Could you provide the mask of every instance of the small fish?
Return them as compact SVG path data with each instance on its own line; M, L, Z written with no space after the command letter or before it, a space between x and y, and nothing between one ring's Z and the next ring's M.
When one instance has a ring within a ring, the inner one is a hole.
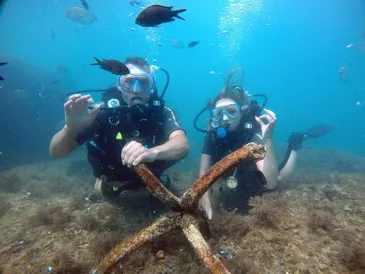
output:
M73 21L74 21L78 23L86 25L91 24L98 19L97 18L91 11L80 7L71 7L73 8L69 8L66 12L66 17L67 17Z
M201 43L200 42L200 41L196 40L197 41L193 41L188 44L188 48L189 47L191 48L196 46Z
M137 17L135 21L135 23L141 26L146 27L152 27L164 23L175 21L175 17L185 21L185 19L178 14L187 10L187 9L172 10L173 6L152 5L142 10L142 11Z
M81 0L81 2L83 6L86 10L89 10L89 6L87 2L85 1L87 0Z
M0 61L0 66L4 66L4 65L8 64L8 62ZM0 81L1 81L5 80L1 75L0 77Z
M142 2L143 1L137 0L129 0L129 4L133 6L139 6Z
M101 69L105 70L117 75L125 75L130 73L130 71L128 67L123 63L119 61L115 60L106 60L104 59L101 61L94 56L96 63L90 64L91 65L99 65Z
M173 46L178 49L184 49L185 47L185 45L179 40L174 39L174 40L171 41L172 46Z

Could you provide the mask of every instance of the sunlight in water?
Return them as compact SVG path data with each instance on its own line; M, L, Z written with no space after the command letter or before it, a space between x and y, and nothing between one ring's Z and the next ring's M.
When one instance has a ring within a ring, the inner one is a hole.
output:
M248 35L252 29L252 25L264 9L263 4L261 0L228 0L227 4L222 10L220 14L220 18L218 28L218 36L220 41L219 46L225 56L230 57L234 56L240 51L241 45L244 40Z
M143 28L144 35L148 43L148 51L150 55L155 56L159 54L159 49L162 42L161 41L161 37L163 37L163 35L164 31L162 27L154 27L150 28ZM144 5L143 8L145 8L148 6L156 4L165 5L163 2L165 1L150 0L146 0Z

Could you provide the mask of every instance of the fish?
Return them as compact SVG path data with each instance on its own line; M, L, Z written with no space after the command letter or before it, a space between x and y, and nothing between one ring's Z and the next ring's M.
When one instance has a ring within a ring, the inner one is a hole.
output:
M142 2L143 1L137 0L129 0L129 4L133 6L139 6Z
M193 41L188 44L188 48L189 47L191 48L197 46L200 42L201 41L195 40L197 41Z
M163 23L165 23L175 21L175 17L185 21L185 19L178 14L187 10L187 9L172 10L173 6L151 5L140 12L135 21L135 23L141 26L146 27L151 27L159 25Z
M117 75L125 75L130 73L130 71L128 67L123 63L119 61L115 60L108 60L104 59L101 61L94 56L96 63L90 64L91 65L99 65L101 69L105 70Z
M83 6L86 10L89 10L89 6L87 2L85 1L87 0L81 0L81 2Z
M4 66L4 65L8 64L8 62L0 61L0 66ZM0 77L0 81L1 81L5 80L1 75Z
M67 17L72 20L81 24L88 25L86 24L91 24L98 19L97 18L91 11L90 11L80 7L71 7L73 8L69 8L66 12L66 17Z
M185 47L185 45L179 40L174 39L174 40L171 41L172 46L173 46L178 49L184 49Z

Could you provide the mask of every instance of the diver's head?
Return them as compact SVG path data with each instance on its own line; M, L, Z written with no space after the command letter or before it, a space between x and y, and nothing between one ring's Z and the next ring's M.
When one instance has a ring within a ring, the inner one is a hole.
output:
M219 93L211 104L211 126L214 128L222 127L229 131L233 131L237 129L241 122L241 119L247 112L249 102L248 95L245 91L243 87L230 85L230 81L233 75L237 70L230 73L227 79L224 89Z
M122 75L117 78L117 87L122 93L123 98L126 104L131 105L141 104L145 104L150 100L151 95L155 93L155 78L151 72L149 64L143 59L138 57L129 57L124 61L125 65L130 69L130 73L126 75Z

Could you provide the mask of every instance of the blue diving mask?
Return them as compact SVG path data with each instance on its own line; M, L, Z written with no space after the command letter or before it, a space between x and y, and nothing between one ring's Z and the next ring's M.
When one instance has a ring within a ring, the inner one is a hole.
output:
M224 117L225 116L230 119L232 119L237 118L241 111L241 107L237 104L236 103L232 103L230 104L224 105L213 108L210 112L211 116L212 123L213 127L214 125L218 126L221 122L221 121Z
M122 75L117 78L117 86L121 88L123 91L128 92L146 92L150 93L154 92L155 86L155 79L153 75L151 74L146 73L138 74L132 74Z

